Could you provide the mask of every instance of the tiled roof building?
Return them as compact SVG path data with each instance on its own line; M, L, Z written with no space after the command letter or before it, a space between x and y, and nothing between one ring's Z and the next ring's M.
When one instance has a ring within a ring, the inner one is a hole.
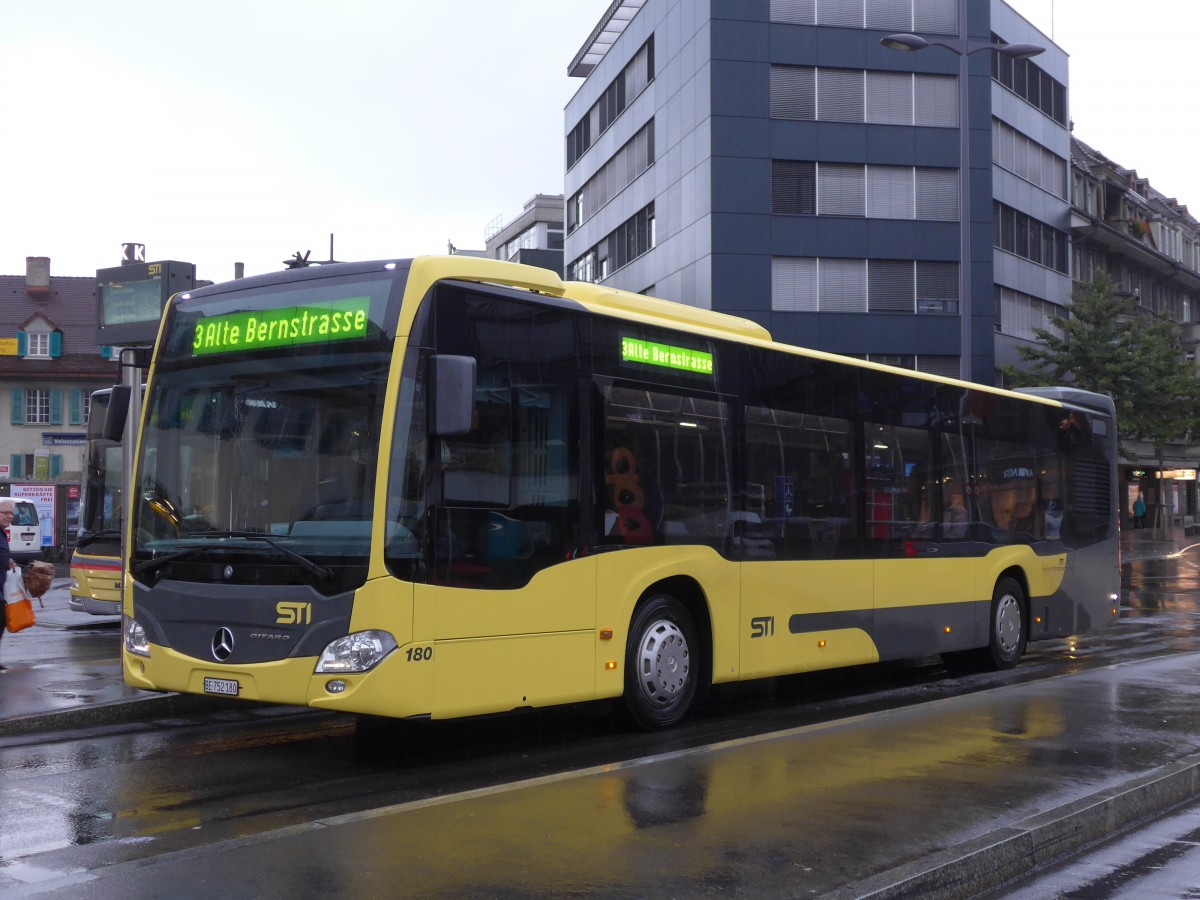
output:
M54 507L50 512L52 528L44 528L43 544L63 545L68 539L77 507L83 467L90 393L113 384L118 378L116 362L108 348L97 344L95 278L51 276L48 257L28 257L25 275L0 275L0 495L35 497L40 491Z

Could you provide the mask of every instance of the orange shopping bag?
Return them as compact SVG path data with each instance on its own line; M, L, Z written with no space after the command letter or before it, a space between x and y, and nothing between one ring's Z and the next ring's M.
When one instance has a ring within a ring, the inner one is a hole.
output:
M7 602L5 606L5 626L9 632L18 632L35 624L35 617L31 601L27 599L17 602Z
M20 569L12 569L6 574L4 583L5 615L5 626L9 632L16 632L36 624L31 601L25 589Z

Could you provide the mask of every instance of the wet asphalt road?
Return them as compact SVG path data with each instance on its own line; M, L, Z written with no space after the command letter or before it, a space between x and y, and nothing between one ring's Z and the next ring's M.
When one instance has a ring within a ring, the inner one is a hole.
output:
M1200 622L1200 565L1186 554L1182 559L1125 565L1124 614L1119 624L1080 639L1035 646L1016 672L956 677L934 661L798 678L718 692L711 706L684 727L664 735L632 735L593 715L570 711L399 729L384 752L364 755L347 720L284 709L240 711L1 743L0 891L51 888L60 896L148 896L183 885L230 896L283 897L317 884L366 896L561 896L707 895L711 893L822 894L1034 812L1041 801L1104 788L1143 769L1147 761L1199 751L1193 720L1200 688L1193 683Z

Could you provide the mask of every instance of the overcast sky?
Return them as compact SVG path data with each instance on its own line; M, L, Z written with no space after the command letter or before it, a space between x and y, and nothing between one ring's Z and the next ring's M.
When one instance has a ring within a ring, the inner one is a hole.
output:
M445 252L448 240L462 248L482 248L488 222L515 218L532 195L563 191L563 107L582 81L567 77L565 69L611 0L460 0L419 4L394 0L206 0L202 3L101 0L0 0L0 274L24 274L26 256L50 256L53 274L91 276L96 268L119 265L122 241L144 243L148 260L175 259L197 263L199 278L226 280L239 260L250 274L275 270L297 250L327 259L332 232L336 259L361 259ZM1195 87L1192 41L1200 23L1200 2L1186 0L1010 0L1012 5L1071 54L1070 112L1078 137L1200 213L1200 175L1190 119Z

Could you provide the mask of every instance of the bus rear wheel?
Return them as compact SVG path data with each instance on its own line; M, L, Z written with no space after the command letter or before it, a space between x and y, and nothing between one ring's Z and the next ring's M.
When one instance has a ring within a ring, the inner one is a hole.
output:
M1027 639L1025 594L1017 579L1003 576L998 582L994 591L990 609L989 646L981 652L981 660L988 668L1000 670L1013 668L1024 654Z
M625 661L624 699L627 712L637 726L648 731L666 728L678 723L687 713L695 696L701 668L694 654L699 645L692 617L684 605L672 596L663 594L650 597L637 608L631 623Z

